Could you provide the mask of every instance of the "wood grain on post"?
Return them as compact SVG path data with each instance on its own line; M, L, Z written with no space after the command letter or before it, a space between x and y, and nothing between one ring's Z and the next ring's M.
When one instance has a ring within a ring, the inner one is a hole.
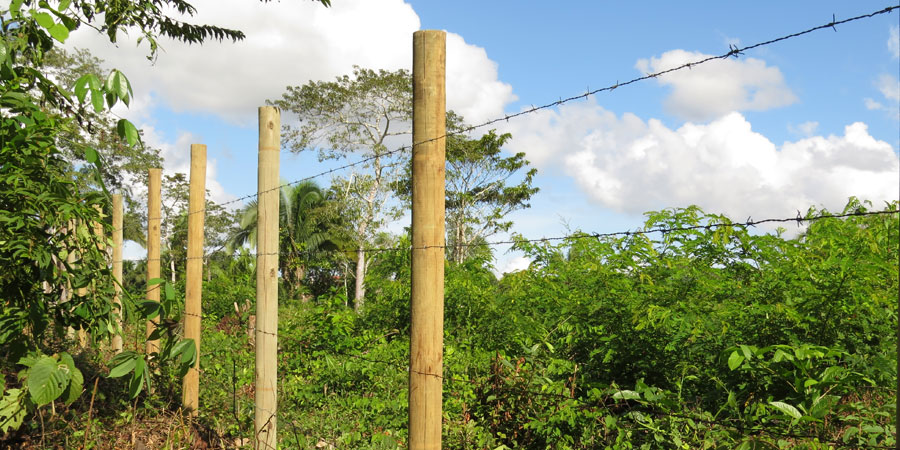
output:
M160 253L161 237L160 233L161 215L161 169L157 168L149 168L148 201L147 272L147 300L159 302L161 284L150 285L151 280L160 278ZM159 340L148 340L146 344L146 354L150 354L159 351ZM148 337L154 332L159 321L158 317L146 322L146 333Z
M115 327L116 332L112 338L112 349L114 353L119 353L123 350L122 325L122 319L123 314L121 294L121 285L123 277L123 199L121 194L113 194L112 199L112 219L113 231L112 266L115 292L114 301L117 311L117 317Z
M203 269L202 265L203 259L204 226L205 208L205 189L207 154L207 146L200 144L191 144L191 157L188 218L188 232L186 274L186 293L184 327L184 338L193 339L195 344L196 356L194 367L189 370L183 379L183 406L194 416L198 415L199 397L199 372L201 325L202 308L201 304Z
M446 111L445 74L445 32L434 30L416 31L413 36L413 126L412 203L411 308L411 325L409 391L409 449L441 449L442 413L442 362L444 283L445 203L445 119Z
M264 106L259 109L257 249L257 297L256 320L255 435L255 448L261 450L277 448L277 428L276 424L277 398L277 345L278 301L279 200L280 112L276 107Z

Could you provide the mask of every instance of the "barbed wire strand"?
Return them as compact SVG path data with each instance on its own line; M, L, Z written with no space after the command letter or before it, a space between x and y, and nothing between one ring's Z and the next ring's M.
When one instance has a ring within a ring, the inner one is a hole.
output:
M805 224L828 219L841 219L855 217L880 216L896 214L900 213L899 209L885 209L887 210L869 211L860 210L838 214L823 214L815 216L803 216L798 213L796 217L773 218L758 220L750 218L743 222L724 221L720 222L672 227L657 227L642 229L608 232L578 233L562 236L534 238L517 238L487 242L460 243L459 247L490 247L494 246L544 242L554 242L575 240L638 236L658 233L662 235L680 232L705 230L710 231L720 228L727 228L731 227L747 229L754 228L759 225L778 223L795 223L799 227ZM430 249L444 249L455 248L452 244L437 245L378 248L351 248L332 250L307 251L295 253L300 256L313 256L329 254L364 252L369 253L402 252ZM284 255L278 251L269 253L254 253L253 256L265 256ZM148 261L144 258L121 259L121 261L139 262ZM209 255L198 257L185 257L178 260L199 259L207 259ZM161 257L159 261L165 260Z
M350 163L282 184L270 189L246 195L218 204L219 208L257 197L262 194L277 190L374 161L380 158L386 158L402 152L410 150L417 146L457 135L462 135L478 129L558 106L578 100L586 99L590 96L605 92L611 92L619 88L623 87L678 71L688 69L714 61L727 59L733 57L737 58L746 51L770 45L825 29L837 30L837 26L889 13L900 8L900 6L888 6L883 9L841 20L836 20L834 14L830 22L816 26L797 32L742 47L730 45L728 52L692 61L675 67L646 74L642 76L597 89L587 91L581 94L560 99L556 101L532 107L516 113L505 115L435 137L364 158L356 162ZM206 212L206 206L189 212L188 215Z

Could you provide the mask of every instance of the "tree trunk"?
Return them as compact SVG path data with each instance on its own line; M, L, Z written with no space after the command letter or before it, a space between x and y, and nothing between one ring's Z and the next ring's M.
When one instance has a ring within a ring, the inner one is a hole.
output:
M294 268L293 281L293 289L295 293L299 293L302 289L302 282L304 278L305 273L305 269L303 265L298 265ZM301 301L305 303L310 300L310 296L307 294L302 294L301 292L300 296Z
M364 281L366 270L366 255L363 247L360 246L357 253L357 261L355 285L355 302L354 306L357 313L361 313L364 305L365 287Z

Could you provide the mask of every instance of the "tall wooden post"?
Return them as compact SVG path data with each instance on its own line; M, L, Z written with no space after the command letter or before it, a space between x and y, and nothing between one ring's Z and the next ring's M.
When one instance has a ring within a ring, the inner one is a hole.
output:
M122 351L123 347L122 328L122 319L123 314L121 296L121 285L123 278L123 199L121 194L113 194L112 199L112 215L113 235L112 266L115 292L114 303L118 312L115 328L116 332L112 339L112 349L114 353L118 353Z
M197 357L193 368L189 369L183 380L183 405L192 415L196 416L198 412L199 400L199 364L202 309L201 305L203 268L203 252L205 205L206 158L207 149L205 145L199 144L191 144L191 165L190 172L188 232L186 272L186 296L184 326L184 338L194 340Z
M413 123L411 300L411 323L409 401L409 449L441 449L442 413L442 356L443 334L445 212L445 50L446 32L434 30L416 31L413 36Z
M160 234L161 214L161 169L152 167L149 171L148 196L148 226L147 249L148 253L147 260L147 300L159 302L161 284L150 285L150 280L160 278L160 252L161 238ZM146 354L150 354L159 351L159 341L155 339L146 341ZM147 322L146 331L148 338L155 329L158 322L158 317Z
M276 107L265 106L259 108L258 180L257 243L257 296L255 341L256 345L255 412L255 448L259 450L277 449L276 409L277 405L277 347L278 299L279 201L278 183L279 177L280 130L280 112Z

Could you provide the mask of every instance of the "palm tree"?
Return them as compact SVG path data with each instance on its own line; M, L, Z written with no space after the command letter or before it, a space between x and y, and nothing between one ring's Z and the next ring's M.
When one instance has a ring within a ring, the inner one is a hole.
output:
M325 197L320 187L312 181L305 181L292 186L284 185L280 188L279 223L279 266L282 276L290 290L296 292L305 275L306 268L311 258L319 252L335 247L329 231L321 222L311 219L311 212L325 203ZM256 247L257 237L257 200L252 200L246 207L242 216L239 231L229 238L226 248L230 253L248 243L251 248Z

